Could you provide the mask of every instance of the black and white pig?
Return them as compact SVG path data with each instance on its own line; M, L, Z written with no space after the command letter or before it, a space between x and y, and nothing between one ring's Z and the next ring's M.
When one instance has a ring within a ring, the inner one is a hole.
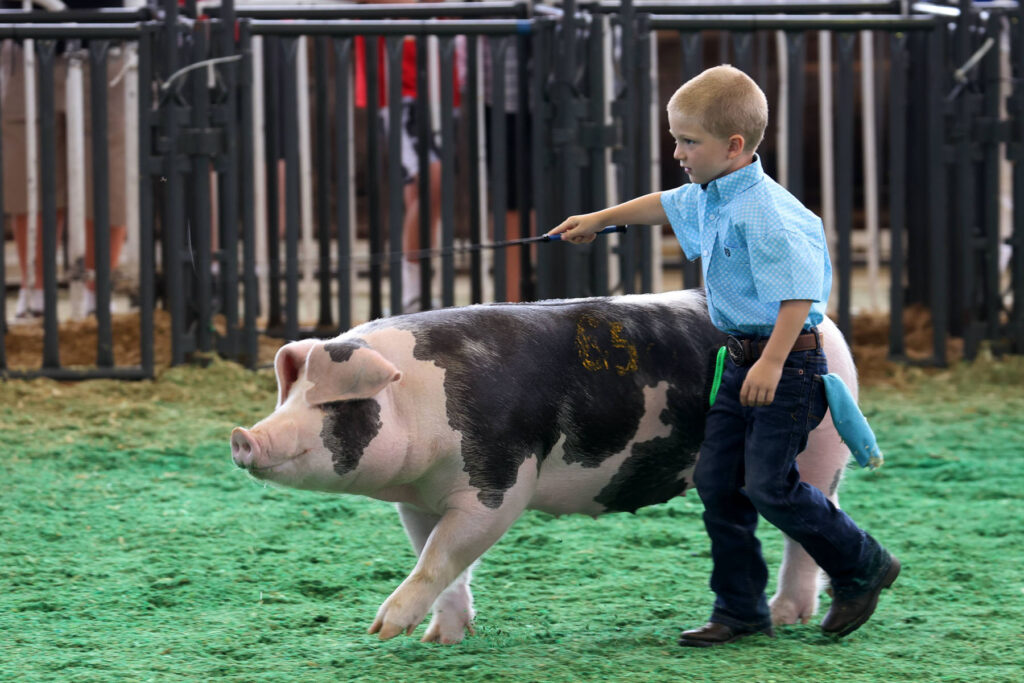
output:
M453 308L371 321L330 340L305 340L284 345L274 359L279 390L276 411L250 429L235 428L231 436L233 461L256 478L295 488L364 495L395 503L418 558L417 565L380 608L369 631L384 639L411 632L432 609L433 615L423 641L460 642L474 619L470 586L471 568L528 507L555 514L629 511L667 501L693 485L690 476L702 441L710 354L725 341L710 321L702 291ZM798 544L788 539L771 612L776 623L807 621L817 609L819 569ZM802 478L837 502L838 481L849 455L827 415L798 459ZM850 352L836 326L828 319L820 326L830 367L856 393L856 375Z

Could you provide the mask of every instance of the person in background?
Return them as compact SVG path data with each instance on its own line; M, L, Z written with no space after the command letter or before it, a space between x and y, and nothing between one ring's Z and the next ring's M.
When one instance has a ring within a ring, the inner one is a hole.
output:
M27 172L27 122L25 116L24 50L15 41L4 41L0 54L0 78L2 82L2 119L4 218L14 233L21 276L18 300L15 309L14 322L33 322L43 316L43 259L41 234L42 222L38 217L35 244L34 268L29 268L28 239L29 226ZM126 207L124 81L121 77L108 92L108 138L110 242L110 269L116 269L126 237ZM65 85L69 55L61 54L54 68L56 124L56 145L58 244L63 235L67 203L67 155ZM95 283L89 275L95 267L91 172L86 171L86 244L84 265L87 275L81 308L87 316L95 311ZM85 55L83 92L87 94L84 99L86 163L91 159L91 110L89 106L89 78L88 59ZM120 48L114 46L108 54L108 81L117 78L123 68L125 58ZM108 2L84 0L64 3L68 9L95 9L114 6Z

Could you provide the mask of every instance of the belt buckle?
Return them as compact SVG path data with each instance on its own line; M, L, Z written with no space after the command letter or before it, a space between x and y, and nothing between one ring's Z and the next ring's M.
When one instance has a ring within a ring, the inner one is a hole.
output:
M732 336L728 336L726 340L726 347L730 360L738 366L744 366L747 360L742 341Z

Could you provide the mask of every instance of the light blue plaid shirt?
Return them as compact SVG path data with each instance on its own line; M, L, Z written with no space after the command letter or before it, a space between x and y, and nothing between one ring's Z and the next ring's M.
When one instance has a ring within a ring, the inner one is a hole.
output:
M755 155L753 163L704 185L690 183L662 193L661 201L673 229L688 259L702 257L702 268L711 319L718 328L729 334L769 336L774 328L781 301L798 299L814 301L804 327L821 323L831 288L832 270L821 220L787 191L764 173L759 158Z

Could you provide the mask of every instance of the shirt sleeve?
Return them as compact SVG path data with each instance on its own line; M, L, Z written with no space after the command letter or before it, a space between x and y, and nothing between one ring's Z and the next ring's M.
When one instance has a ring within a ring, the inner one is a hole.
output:
M697 218L697 206L696 191L698 186L693 183L689 183L661 193L660 199L671 226L688 260L692 261L697 259L701 254L699 224Z
M816 227L821 237L814 236L814 226L803 226L796 228L776 224L748 235L748 249L750 257L750 264L758 299L762 303L790 300L803 300L820 301L824 291L825 255L823 231L819 220Z

